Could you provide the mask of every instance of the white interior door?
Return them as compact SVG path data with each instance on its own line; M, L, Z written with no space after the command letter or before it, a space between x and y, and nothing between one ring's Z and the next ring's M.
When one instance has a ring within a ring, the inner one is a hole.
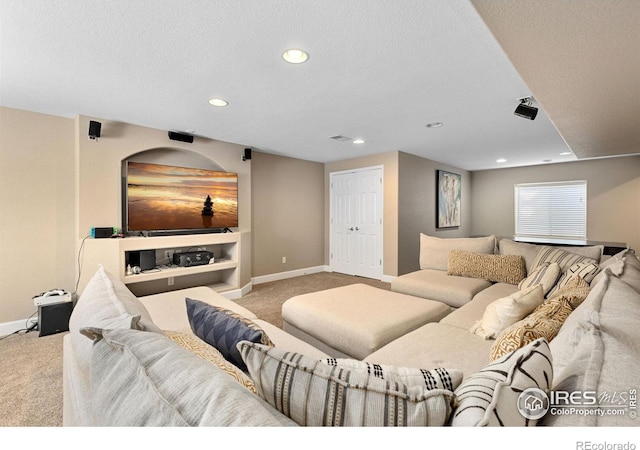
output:
M382 219L383 178L382 167L376 167L345 172L331 173L330 178L330 263L332 271L371 278L381 279L383 274L382 257L383 228Z

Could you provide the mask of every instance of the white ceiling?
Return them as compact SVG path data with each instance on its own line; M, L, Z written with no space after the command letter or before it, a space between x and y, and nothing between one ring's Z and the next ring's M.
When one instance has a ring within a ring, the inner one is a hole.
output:
M518 59L506 53L469 0L193 0L189 1L67 0L0 0L0 105L68 117L82 115L181 132L236 143L262 151L314 161L327 162L398 150L469 170L576 160L575 154L559 156L570 149L564 139L570 134L570 124L561 136L542 106L534 122L513 115L519 98L532 95L533 81L525 82L514 66ZM283 51L296 46L310 53L309 62L293 66L280 59ZM487 24L501 11L478 2ZM227 108L214 108L207 103L211 97L222 97L230 102ZM364 145L330 140L336 135L365 139ZM555 94L545 86L537 88L547 100ZM441 121L445 126L429 129L425 124ZM107 139L110 130L103 125L102 136ZM497 158L507 158L507 163L497 164Z

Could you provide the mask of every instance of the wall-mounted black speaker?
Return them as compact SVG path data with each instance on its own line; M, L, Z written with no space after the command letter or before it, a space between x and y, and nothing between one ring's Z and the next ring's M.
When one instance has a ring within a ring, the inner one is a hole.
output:
M175 132L170 131L169 130L168 135L171 140L175 140L183 142L192 143L193 143L194 139L195 138L191 135Z
M242 159L243 161L250 160L251 160L252 155L252 151L251 148L245 148L244 150L244 154Z
M96 139L100 137L101 133L101 123L96 121L90 121L89 124L89 130L88 135L90 139Z

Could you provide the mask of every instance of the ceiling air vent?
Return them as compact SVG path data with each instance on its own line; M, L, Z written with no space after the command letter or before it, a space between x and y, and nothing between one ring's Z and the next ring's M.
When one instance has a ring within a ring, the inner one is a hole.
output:
M352 141L352 138L340 135L336 135L329 138L338 141L344 142L348 141Z

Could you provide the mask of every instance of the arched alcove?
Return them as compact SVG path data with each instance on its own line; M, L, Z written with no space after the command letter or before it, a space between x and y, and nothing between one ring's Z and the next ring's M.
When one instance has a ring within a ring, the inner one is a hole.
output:
M215 161L200 153L179 148L162 147L143 150L128 157L122 161L124 167L126 162L130 161L159 164L205 169L212 170L225 171L227 170Z

